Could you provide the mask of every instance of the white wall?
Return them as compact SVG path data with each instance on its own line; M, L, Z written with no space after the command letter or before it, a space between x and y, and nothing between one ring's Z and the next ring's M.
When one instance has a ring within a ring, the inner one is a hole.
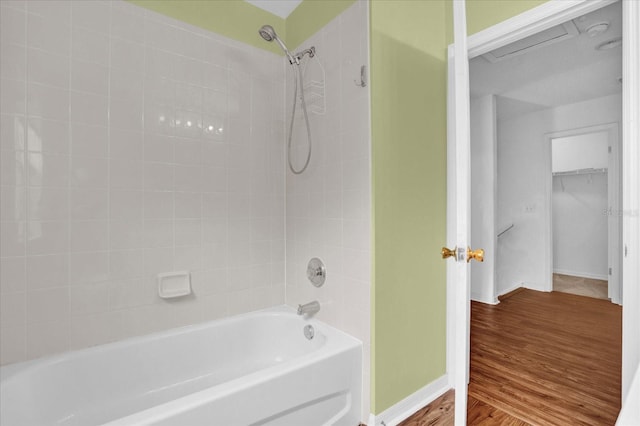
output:
M363 421L369 413L370 307L371 255L370 246L371 202L369 112L369 90L355 85L354 80L360 79L360 65L368 65L368 6L366 1L359 1L294 50L316 46L317 56L325 70L326 112L321 115L310 113L313 142L313 152L307 171L297 176L287 170L286 206L287 264L286 303L292 306L318 300L321 306L318 318L362 340L364 347L364 394ZM324 260L327 270L327 279L323 287L317 289L306 279L306 265L313 256ZM298 169L306 157L306 134L295 139L299 157L295 163ZM286 94L287 121L290 113L292 92ZM290 70L288 72L288 90L292 90ZM297 131L304 129L299 115ZM312 62L309 67L318 65Z
M552 243L548 232L549 226L546 214L550 198L546 191L551 158L549 148L545 143L545 134L603 124L621 122L621 95L618 94L583 102L539 111L505 120L498 120L498 206L497 223L514 223L515 227L501 238L498 245L497 280L497 293L501 294L520 286L541 290L551 286L550 279L549 251Z
M555 273L607 280L608 276L608 218L607 212L608 202L607 182L608 178L606 173L588 175L554 176L553 181L552 208L553 240L553 269Z
M57 2L3 1L0 5L2 18L1 59L1 196L0 363L5 364L284 303L284 193L283 110L271 106L284 104L284 66L282 57L201 30L123 2ZM192 271L193 296L171 302L157 298L156 273L185 269Z
M495 207L496 201L495 193L497 184L496 177L497 144L496 111L496 103L495 96L491 95L471 100L470 108L471 116L471 218L471 245L473 249L483 248L485 252L484 263L471 262L471 299L485 303L496 303L495 282L496 244L497 240L496 217Z

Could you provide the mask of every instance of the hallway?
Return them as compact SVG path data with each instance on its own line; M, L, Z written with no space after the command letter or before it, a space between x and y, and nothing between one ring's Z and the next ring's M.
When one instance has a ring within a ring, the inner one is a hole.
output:
M620 406L621 332L621 307L607 301L557 292L547 293L523 289L494 306L472 302L471 327L471 356L468 419L468 424L553 425L614 425ZM453 423L453 408L452 393L448 393L401 424L405 426L446 425Z

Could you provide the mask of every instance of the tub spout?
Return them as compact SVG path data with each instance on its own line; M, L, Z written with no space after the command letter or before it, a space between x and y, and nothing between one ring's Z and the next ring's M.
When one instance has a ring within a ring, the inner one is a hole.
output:
M313 301L311 302L303 305L299 305L297 310L297 314L300 315L306 315L310 316L316 313L320 310L320 305L318 301Z

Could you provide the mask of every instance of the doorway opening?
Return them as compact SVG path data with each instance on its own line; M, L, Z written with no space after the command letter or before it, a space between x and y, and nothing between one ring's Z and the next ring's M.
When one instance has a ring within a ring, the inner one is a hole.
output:
M471 300L495 304L500 296L522 287L540 291L553 291L555 278L571 276L575 282L594 279L606 282L606 297L621 304L620 222L615 213L620 211L620 163L618 129L622 121L622 50L619 42L622 36L622 2L616 2L482 55L470 59L471 127L471 232L471 246L486 248L484 265L471 265ZM590 138L578 135L598 134L598 128L608 141L602 159L606 163L601 167L584 166L583 175L574 175L578 168L552 173L552 140L573 137L581 144L570 158L585 158ZM605 190L604 199L593 192L598 187Z

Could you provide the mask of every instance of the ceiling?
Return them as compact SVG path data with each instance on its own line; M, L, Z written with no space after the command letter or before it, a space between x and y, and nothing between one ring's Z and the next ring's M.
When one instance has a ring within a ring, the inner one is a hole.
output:
M289 15L303 0L244 0L251 4L271 13L284 19L286 19Z
M578 32L575 36L504 59L494 63L481 56L470 59L470 90L473 98L491 94L497 94L498 117L502 119L524 113L547 108L574 103L621 92L622 86L618 80L622 74L622 50L620 46L605 50L599 50L595 48L608 41L622 37L621 1L610 5L573 20ZM608 30L593 37L585 30L598 22L609 22Z

